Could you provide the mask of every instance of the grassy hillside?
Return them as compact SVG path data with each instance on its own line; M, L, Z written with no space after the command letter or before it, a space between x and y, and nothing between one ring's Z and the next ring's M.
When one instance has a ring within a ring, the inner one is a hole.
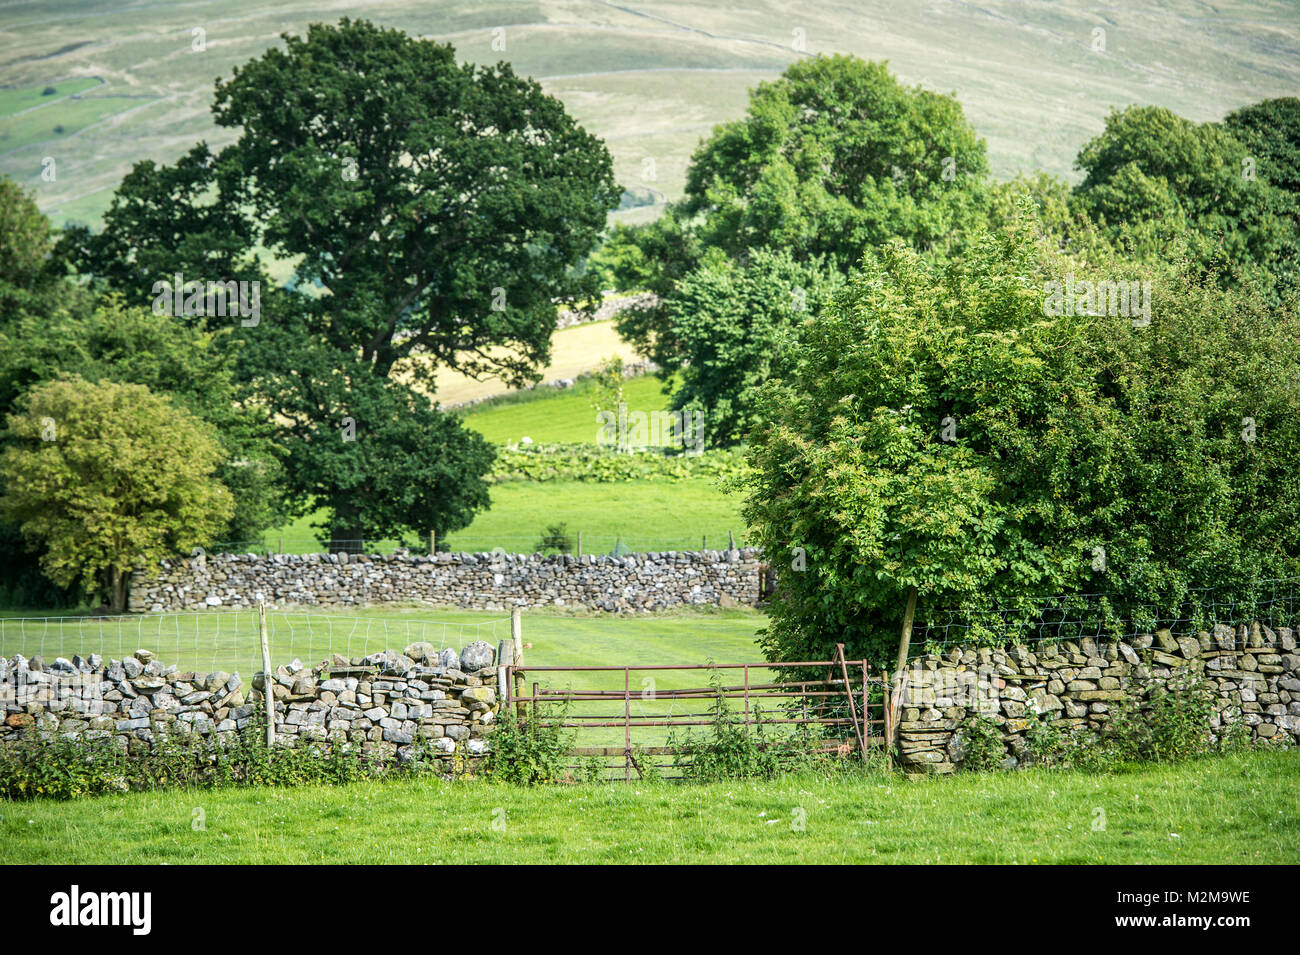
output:
M471 526L444 539L446 549L484 553L499 547L511 553L531 553L548 525L564 523L573 536L581 529L585 553L609 553L619 541L634 551L698 549L705 540L710 549L726 547L728 531L734 531L738 544L745 541L745 524L740 514L740 498L724 493L709 478L691 478L673 482L637 480L614 483L593 483L578 481L511 482L491 486L491 509L480 513ZM236 542L235 550L279 549L282 543L285 553L312 553L321 551L311 524L325 520L323 511L300 519L283 528L268 532L260 542ZM398 541L378 541L373 549L390 550Z
M1256 753L1102 776L1039 769L941 778L870 774L838 778L798 776L700 785L646 784L519 788L425 779L331 787L140 793L59 803L44 801L0 806L0 864L315 863L740 863L1296 864L1300 837L1294 794L1300 779L1300 753ZM203 806L206 827L195 832L194 806ZM1106 809L1106 828L1094 831L1097 806ZM407 832L404 838L375 838L378 832Z
M918 7L878 0L821 7L784 0L755 0L742 6L662 0L624 4L489 0L380 0L359 12L378 23L453 43L463 59L475 62L509 61L563 99L580 121L609 142L620 181L654 203L618 213L632 222L655 215L664 200L680 196L688 156L701 136L743 111L749 87L773 77L796 57L819 52L848 52L888 61L904 81L956 93L990 147L993 169L999 176L1037 167L1066 176L1080 144L1099 130L1107 109L1137 102L1165 105L1195 120L1216 119L1237 106L1269 96L1292 95L1300 84L1300 34L1295 4L1284 0L1206 6L1189 0L1111 5L940 2ZM220 147L231 135L213 126L210 115L212 81L311 22L335 21L348 10L316 0L287 0L272 7L249 0L216 0L200 5L124 5L106 0L9 3L0 8L0 169L37 192L40 205L58 221L96 219L130 163L146 158L170 162L201 138ZM51 98L24 114L45 86L100 80L71 98ZM57 159L58 179L46 182L40 175L45 156ZM200 29L203 50L193 49Z

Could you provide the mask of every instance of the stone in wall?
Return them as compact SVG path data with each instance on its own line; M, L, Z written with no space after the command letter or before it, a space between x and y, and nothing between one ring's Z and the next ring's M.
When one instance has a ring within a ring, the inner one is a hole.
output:
M473 761L486 755L501 703L495 689L497 674L493 649L477 642L460 653L416 642L406 648L350 658L338 655L310 669L297 660L275 669L270 678L277 746L295 747L311 740L326 749L336 745L352 746L379 760L405 761L420 753L442 760L446 771L472 771ZM237 673L195 673L165 665L146 649L122 660L106 660L96 654L46 663L39 656L0 658L0 744L16 741L24 733L35 733L47 741L59 738L100 741L126 751L145 753L170 734L197 734L226 742L248 727L263 733L266 725L259 706L266 698L266 678L259 672L248 687Z
M151 576L138 572L131 579L129 611L164 612L213 608L253 608L260 599L275 607L303 606L333 608L392 602L417 602L473 609L505 610L517 607L578 607L615 613L649 612L685 605L756 605L760 599L761 551L751 548L725 551L673 551L615 556L525 555L440 553L433 557L400 552L390 555L268 555L248 554L208 555L202 562L186 559L162 561Z
M942 654L924 655L908 666L908 686L899 715L897 746L903 767L914 772L949 773L960 767L966 752L959 728L969 717L982 716L994 722L1002 734L1007 769L1021 764L1027 753L1025 734L1031 719L1047 719L1069 730L1103 729L1115 704L1143 698L1192 672L1203 678L1215 697L1215 711L1206 730L1215 736L1231 724L1245 725L1255 740L1270 740L1286 734L1300 741L1300 660L1295 632L1284 627L1275 631L1257 623L1234 629L1222 624L1193 636L1175 637L1167 631L1137 636L1131 642L1085 639L1029 648L954 648Z

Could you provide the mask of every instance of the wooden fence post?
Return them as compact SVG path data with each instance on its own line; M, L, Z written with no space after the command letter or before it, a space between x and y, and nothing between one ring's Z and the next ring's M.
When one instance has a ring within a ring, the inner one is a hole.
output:
M521 610L517 607L511 610L511 640L513 647L513 658L515 667L522 667L525 661L522 634ZM516 698L521 698L524 694L524 678L522 673L516 669L514 691ZM516 706L516 715L518 719L523 720L525 711L523 702L519 702Z
M576 557L581 558L583 551L583 539L582 532L580 529L577 533L577 538Z
M264 601L259 601L259 622L264 678L264 698L267 716L266 741L268 748L273 747L275 740L275 718L273 684L273 676L271 670L268 630L266 621L265 606Z
M509 675L509 671L514 662L514 643L510 640L504 640L499 643L497 658L497 692L501 706L508 706L511 689L511 683Z
M430 557L436 556L436 530L430 530L429 535L429 553Z
M891 707L894 711L891 715L892 726L896 730L898 722L897 706L901 699L906 665L910 647L910 641L913 628L917 594L917 590L915 586L909 588L900 638L896 669L893 682L894 691L891 697ZM893 745L894 741L891 737L887 745Z

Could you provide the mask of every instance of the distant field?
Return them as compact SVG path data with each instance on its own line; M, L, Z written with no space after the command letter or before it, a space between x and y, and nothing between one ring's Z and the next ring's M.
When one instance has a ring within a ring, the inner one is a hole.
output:
M1242 104L1300 89L1300 13L1290 0L1221 3L1212 8L1188 0L1098 6L1076 2L1037 4L995 0L976 5L940 0L922 8L880 0L825 6L770 0L728 5L661 0L638 3L572 3L567 0L450 0L432 6L415 0L379 0L359 14L419 36L452 42L463 60L484 63L505 59L561 97L579 120L609 143L619 180L627 187L649 190L656 203L616 213L622 221L644 221L681 194L689 154L713 126L742 114L748 90L804 54L844 51L887 61L905 82L957 93L974 125L989 141L992 168L999 177L1039 168L1068 177L1079 146L1099 130L1108 109L1138 103L1162 104L1197 121L1216 119ZM289 0L271 7L249 0L216 0L203 4L122 5L111 0L53 0L0 6L0 118L53 86L104 80L91 97L52 103L35 117L0 119L0 171L37 190L39 204L58 222L97 219L126 170L141 158L170 162L202 138L218 148L232 137L212 124L212 82L276 43L281 32L302 33L309 22L334 22L348 10L316 0ZM41 180L41 159L49 155L58 161L58 180ZM493 49L494 28L504 28L505 49ZM194 51L195 28L204 30L204 50Z
M97 78L78 78L24 89L0 88L0 118L7 118L19 112L47 106L56 103L64 97L82 93L101 85L102 81ZM55 92L47 94L46 90L52 88Z
M469 528L449 535L440 546L456 551L487 552L499 547L510 553L531 553L549 524L566 523L571 536L582 530L584 553L609 553L619 542L633 551L698 549L704 541L711 550L726 547L728 531L734 531L738 545L746 539L745 523L740 514L740 498L722 492L709 478L692 478L674 482L643 480L603 483L575 481L511 482L491 486L491 509L480 513ZM323 511L299 519L287 527L268 532L260 542L243 542L233 550L282 550L286 553L314 553L322 551L310 524L326 517ZM399 541L378 541L370 549L388 551ZM424 538L415 546L428 547Z
M541 371L541 381L572 378L594 369L606 359L619 356L626 362L637 361L639 357L632 347L620 338L612 320L577 325L558 330L553 334L551 360ZM480 380L470 378L454 370L442 367L436 372L436 391L433 397L439 403L449 405L502 393L508 390L500 380L493 378ZM488 349L489 354L499 353L500 349Z
M729 865L757 863L1060 864L1294 864L1300 860L1300 815L1295 812L1300 753L1256 753L1166 766L1149 766L1109 775L1034 769L999 774L971 773L948 778L866 773L839 778L794 775L770 781L730 781L706 785L635 783L522 788L430 779L279 789L149 792L65 802L0 803L0 864L276 863L299 864L687 863ZM1100 914L1083 912L1071 917L1076 925L1096 927ZM195 807L203 807L206 826L199 832L192 826ZM1099 806L1108 824L1096 830Z
M597 412L591 403L592 387L581 385L573 389L548 393L533 400L507 404L481 406L465 413L465 425L497 444L515 443L528 436L534 443L596 443L598 428ZM649 412L668 409L670 397L663 392L664 383L654 376L648 375L628 380L624 387L623 398L629 410Z
M634 551L698 549L705 537L710 548L718 549L726 547L728 529L734 531L738 542L745 540L745 524L739 513L740 499L721 492L708 478L696 478L673 482L640 480L601 484L573 481L504 483L492 487L492 508L480 514L467 530L451 535L447 545L454 550L489 550L500 545L510 552L531 552L547 526L564 522L572 535L581 529L586 553L606 553L620 541Z

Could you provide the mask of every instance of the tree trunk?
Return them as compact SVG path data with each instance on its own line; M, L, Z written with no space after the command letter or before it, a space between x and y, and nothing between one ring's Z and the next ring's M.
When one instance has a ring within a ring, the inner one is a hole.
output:
M119 568L115 567L110 570L111 601L110 608L113 613L120 614L125 612L127 596L127 575Z
M915 586L909 588L899 645L895 678L895 687L899 686L907 662L913 625L917 594Z

